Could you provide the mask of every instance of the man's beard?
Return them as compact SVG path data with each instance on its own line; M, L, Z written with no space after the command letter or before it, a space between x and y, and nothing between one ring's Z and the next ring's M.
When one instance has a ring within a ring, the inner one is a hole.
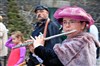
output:
M48 19L43 17L42 17L39 15L37 15L36 18L38 21L44 21Z

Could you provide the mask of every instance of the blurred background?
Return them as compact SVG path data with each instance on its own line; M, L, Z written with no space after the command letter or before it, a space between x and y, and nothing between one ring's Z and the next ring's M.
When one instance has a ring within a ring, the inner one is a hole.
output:
M32 23L36 22L35 21L35 15L33 11L35 6L41 4L49 7L50 13L50 18L53 19L54 19L53 16L53 14L57 8L64 6L79 6L83 8L89 13L92 15L94 20L95 20L95 24L99 30L100 33L100 22L99 24L100 20L100 6L99 8L100 4L100 0L0 0L0 16L1 14L4 18L4 23L7 27L9 31L8 34L10 35L11 32L17 30L19 30L23 32L26 39L28 38L31 33L34 29Z
M88 13L92 15L93 19L95 20L95 24L97 27L99 31L99 38L100 36L100 6L99 8L100 4L100 0L0 0L0 15L2 15L4 19L3 22L6 26L9 31L8 32L9 37L11 33L12 32L16 30L17 30L21 31L24 35L26 40L27 39L28 39L34 29L33 23L36 22L35 16L36 17L34 13L34 9L36 6L37 5L44 5L48 7L50 11L50 15L49 17L53 20L54 20L53 15L57 8L58 9L59 7L66 6L79 6L85 9ZM100 66L100 59L98 59L97 62L97 66Z

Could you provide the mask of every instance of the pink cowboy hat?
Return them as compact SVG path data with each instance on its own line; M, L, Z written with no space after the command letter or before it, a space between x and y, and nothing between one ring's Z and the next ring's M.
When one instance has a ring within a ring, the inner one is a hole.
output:
M76 20L85 21L90 22L88 24L89 26L95 23L94 22L94 21L92 17L87 13L86 12L85 10L79 7L74 7L66 6L68 7L63 7L58 9L54 14L54 18L56 18L59 22L59 18L60 19L64 17L68 17Z

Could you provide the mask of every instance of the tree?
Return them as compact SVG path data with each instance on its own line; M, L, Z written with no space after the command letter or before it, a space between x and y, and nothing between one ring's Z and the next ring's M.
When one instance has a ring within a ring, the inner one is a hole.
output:
M8 15L8 21L7 26L9 30L9 34L8 32L9 36L11 32L19 30L20 31L24 34L25 38L28 38L31 32L31 25L24 21L24 20L19 14L19 10L18 12L19 9L17 5L16 0L8 0L8 12L7 17Z

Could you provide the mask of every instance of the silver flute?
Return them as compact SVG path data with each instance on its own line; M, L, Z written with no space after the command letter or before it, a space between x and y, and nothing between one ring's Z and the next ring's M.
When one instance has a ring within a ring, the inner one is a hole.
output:
M67 35L76 31L77 30L71 30L73 31L65 32L60 34L54 35L43 39L46 40L50 40L50 39L58 37L63 35ZM13 47L13 49L25 46L32 44L33 44L34 41L30 41L32 42L27 42L20 44L17 45Z

